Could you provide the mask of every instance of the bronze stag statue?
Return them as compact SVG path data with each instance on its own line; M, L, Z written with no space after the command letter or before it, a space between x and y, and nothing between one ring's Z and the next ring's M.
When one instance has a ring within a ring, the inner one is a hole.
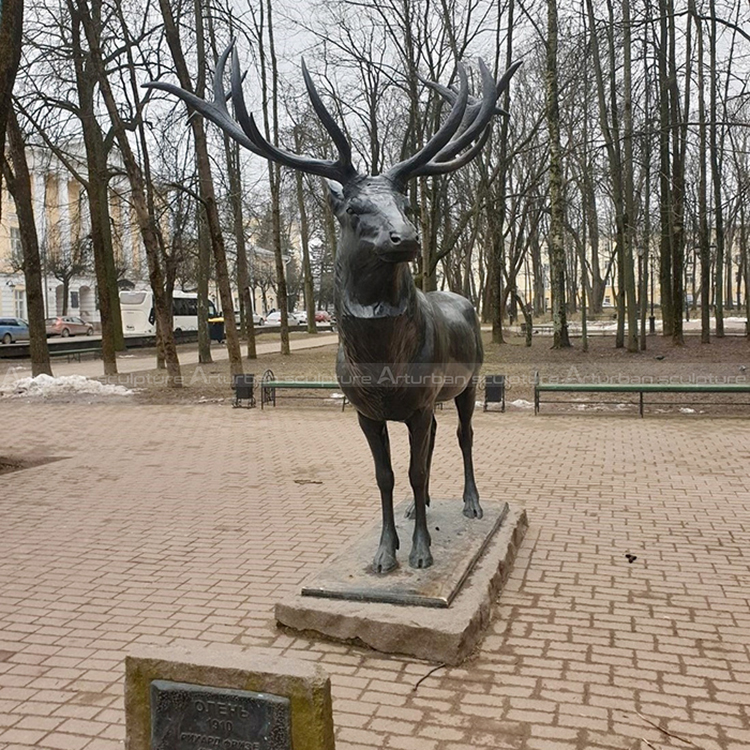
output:
M336 263L336 312L340 340L336 373L345 396L357 409L359 421L373 455L382 505L382 532L372 569L383 574L397 567L396 551L399 547L393 508L394 475L392 471L387 421L406 422L411 450L409 477L414 495L414 531L409 563L414 568L426 568L433 564L425 512L429 502L428 484L437 423L434 416L435 403L454 399L459 417L458 438L464 462L463 514L470 518L482 518L472 459L472 417L475 405L477 375L483 359L479 320L470 301L450 292L423 292L416 288L409 264L417 258L421 245L416 228L408 217L407 182L414 177L449 173L469 163L486 144L493 116L503 111L496 104L520 63L515 63L497 83L481 59L482 96L478 101L469 95L467 72L458 65L459 90L428 83L452 105L443 124L419 152L377 176L360 175L353 166L350 143L321 100L303 63L303 75L312 106L338 149L337 161L301 157L267 142L245 104L237 52L230 45L218 61L213 83L214 101L209 103L174 85L155 81L147 85L173 93L253 153L296 170L325 177L329 180L329 201L341 227ZM223 85L224 70L231 51L232 61L230 94L237 120L230 115Z

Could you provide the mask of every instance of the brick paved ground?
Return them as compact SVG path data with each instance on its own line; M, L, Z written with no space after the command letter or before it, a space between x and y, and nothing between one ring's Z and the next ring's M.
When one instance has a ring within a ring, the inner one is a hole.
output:
M2 402L2 442L12 436L14 452L54 455L65 460L0 476L0 749L109 750L123 746L122 658L134 644L225 644L318 661L332 676L338 749L454 750L509 748L530 750L688 748L746 750L750 744L750 427L747 419L601 417L480 414L476 418L478 480L483 494L526 504L532 526L481 651L461 668L442 668L414 687L433 665L285 635L274 630L272 604L296 590L304 576L379 512L369 455L352 411L284 406L275 410L233 410L225 406L37 405ZM459 492L460 458L455 442L453 413L441 412L431 490L437 497ZM399 497L406 494L406 432L398 425L392 431Z

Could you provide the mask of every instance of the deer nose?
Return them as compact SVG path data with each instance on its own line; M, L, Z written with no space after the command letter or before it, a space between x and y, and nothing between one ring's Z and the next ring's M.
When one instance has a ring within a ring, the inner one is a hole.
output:
M412 249L419 246L418 236L414 230L409 228L405 228L402 230L389 230L388 235L391 245L395 248L402 250Z

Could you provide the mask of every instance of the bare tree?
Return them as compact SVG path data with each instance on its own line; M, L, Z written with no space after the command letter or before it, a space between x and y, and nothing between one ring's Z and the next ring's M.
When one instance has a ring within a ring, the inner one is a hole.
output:
M562 156L560 138L557 57L558 47L558 23L557 0L547 0L546 74L545 78L547 98L547 123L549 134L550 159L549 164L550 222L548 240L550 260L553 333L553 348L565 348L571 346L569 338L565 302L566 278L566 266L564 240L564 212L562 187L563 177Z
M206 214L206 218L215 262L216 274L224 317L226 338L231 373L235 375L243 372L242 360L236 323L226 251L218 209L204 122L201 117L192 116L190 122L195 142L201 196ZM166 37L176 69L178 79L183 89L193 92L193 85L188 70L176 21L169 0L158 0L164 22ZM201 59L205 59L205 50L201 18L196 18L196 29L198 36L200 50L199 55Z
M30 354L32 366L32 376L43 374L52 375L46 332L44 296L39 246L34 218L31 187L31 177L26 158L25 141L12 107L7 114L8 144L7 157L2 151L2 172L15 203L21 240L23 259L22 267L25 280L30 340Z

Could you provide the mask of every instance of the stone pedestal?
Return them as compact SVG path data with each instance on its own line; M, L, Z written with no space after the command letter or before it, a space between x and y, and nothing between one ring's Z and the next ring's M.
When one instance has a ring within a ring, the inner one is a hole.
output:
M362 555L363 544L361 539L304 584L303 591L308 593L277 604L275 610L276 620L281 626L297 631L367 646L380 651L410 656L448 664L457 664L464 660L478 644L491 618L492 608L512 567L518 549L528 526L525 511L512 505L503 514L503 504L483 503L486 507L486 540L482 538L478 554L466 553L467 541L461 534L455 540L461 547L452 555L446 548L435 554L435 566L425 571L414 571L404 566L394 573L377 577L368 570L375 547L369 543L380 528L379 522L363 535L368 557ZM442 554L443 564L455 568L457 558L470 567L470 572L451 570L451 577L462 582L447 602L444 589L434 597L435 588L431 579L440 564ZM460 504L440 510L436 505L429 512L430 534L436 525L442 529L448 522L444 513L461 519ZM411 521L398 530L404 547L400 552L405 562L409 546ZM469 529L468 534L474 534L483 521L451 521ZM347 585L354 592L350 599L337 598ZM414 588L423 595L421 604L414 604ZM328 589L320 596L308 595L321 589L321 580ZM399 593L407 604L384 603L399 601ZM374 601L366 601L372 588ZM399 592L399 577L405 587Z

